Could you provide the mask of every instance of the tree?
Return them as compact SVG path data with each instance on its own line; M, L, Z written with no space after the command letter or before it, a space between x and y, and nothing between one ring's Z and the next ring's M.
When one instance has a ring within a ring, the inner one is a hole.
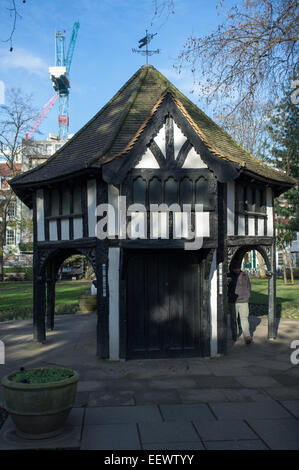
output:
M263 158L267 144L266 133L266 127L271 115L273 107L273 103L263 103L257 100L250 100L249 102L241 104L235 111L235 112L227 116L225 112L215 115L214 117L218 124L240 145L250 153L261 159Z
M7 168L8 179L17 175L21 170L20 159L21 143L27 132L31 122L36 116L36 112L32 106L32 96L23 96L20 90L16 89L12 89L7 92L6 99L7 105L0 105L0 151L1 159ZM16 202L16 196L8 184L7 187L1 189L0 194L0 279L3 279L4 246L6 245L6 236L8 226L15 228L17 224L23 225L27 225L25 219L20 216L12 207Z
M13 49L13 45L12 47L13 41L13 37L16 30L17 20L17 19L21 17L21 16L18 11L18 6L17 8L16 0L10 0L10 8L7 8L7 9L12 20L10 21L12 22L10 31L8 35L7 39L2 40L1 42L6 42L10 44L10 50L12 53ZM25 4L27 0L22 0L22 3Z
M196 77L200 72L199 94L207 96L208 100L220 98L222 102L226 98L226 103L224 107L226 114L232 113L243 103L248 103L256 98L259 93L263 94L265 102L269 102L279 95L290 74L295 71L298 61L298 0L243 0L226 12L225 20L214 32L202 37L190 36L185 44L182 52L179 57L179 68L185 65L190 66ZM219 1L218 8L224 9L225 1Z
M296 178L299 182L299 125L298 104L293 103L291 97L289 90L285 90L285 95L278 106L276 108L274 116L270 119L270 124L267 129L272 142L271 155L270 162L289 176ZM299 231L299 189L298 185L283 194L283 199L277 200L275 205L277 245L282 250L284 262L284 277L286 283L286 272L285 265L287 260L290 267L292 283L293 283L293 271L291 259L288 249L291 243L296 237L296 232Z

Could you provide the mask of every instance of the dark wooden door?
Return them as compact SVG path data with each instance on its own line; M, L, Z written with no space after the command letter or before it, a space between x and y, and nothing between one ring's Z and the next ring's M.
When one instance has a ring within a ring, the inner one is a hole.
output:
M199 297L200 281L199 265L196 256L186 253L139 253L132 256L128 259L127 282L127 358L150 358L184 356L192 356L199 355L200 339L200 301Z

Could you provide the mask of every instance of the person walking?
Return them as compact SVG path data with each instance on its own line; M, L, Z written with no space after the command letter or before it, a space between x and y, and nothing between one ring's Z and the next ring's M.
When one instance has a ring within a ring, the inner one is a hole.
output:
M238 317L240 322L246 345L252 343L252 338L250 334L248 316L249 318L249 300L251 292L251 287L249 277L246 272L242 272L239 266L235 264L231 266L228 276L228 298L231 320L232 340L237 341Z

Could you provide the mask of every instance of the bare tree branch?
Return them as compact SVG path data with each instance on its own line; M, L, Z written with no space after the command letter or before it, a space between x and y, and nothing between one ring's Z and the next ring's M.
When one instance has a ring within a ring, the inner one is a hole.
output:
M13 49L12 42L14 33L15 33L17 21L18 16L20 19L21 17L21 16L18 12L15 0L11 0L11 8L8 9L13 19L12 24L12 26L9 37L7 39L3 40L0 41L3 42L9 42L10 44L10 50L12 53ZM26 4L26 0L22 0L24 4L25 2Z
M216 99L226 100L228 115L234 113L238 107L249 102L259 94L265 102L269 101L278 96L291 75L295 75L298 70L298 27L299 17L298 0L243 0L241 5L237 4L225 13L225 20L215 31L206 36L200 37L190 36L186 43L179 57L178 69L186 66L190 68L194 74L199 94L206 97L208 103ZM218 7L223 8L224 2L220 2Z

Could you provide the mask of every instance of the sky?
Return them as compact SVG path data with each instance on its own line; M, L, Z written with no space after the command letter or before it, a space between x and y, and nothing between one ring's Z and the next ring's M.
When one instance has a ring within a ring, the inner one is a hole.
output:
M24 95L32 95L32 105L39 110L54 94L48 71L49 66L55 65L55 31L66 30L66 46L68 46L74 22L79 21L80 25L70 73L71 86L70 93L70 133L75 133L99 111L123 85L145 62L145 58L140 54L134 54L131 48L138 48L138 41L145 36L146 28L151 33L157 33L150 45L150 49L161 49L160 53L149 58L149 63L155 67L162 73L189 98L207 112L193 89L193 77L191 71L185 68L179 76L173 66L188 37L192 34L199 36L212 32L223 19L216 8L220 0L174 0L174 14L163 13L155 16L155 0L28 0L24 3L20 0L15 0L20 15L17 19L16 29L13 39L13 52L9 50L10 44L3 41L9 37L13 20L10 14L11 0L0 0L0 83L4 83L5 92L11 87L20 89ZM35 138L44 139L51 133L58 133L58 106L57 102L39 128L41 135L35 134ZM232 6L233 0L225 0L226 7Z

